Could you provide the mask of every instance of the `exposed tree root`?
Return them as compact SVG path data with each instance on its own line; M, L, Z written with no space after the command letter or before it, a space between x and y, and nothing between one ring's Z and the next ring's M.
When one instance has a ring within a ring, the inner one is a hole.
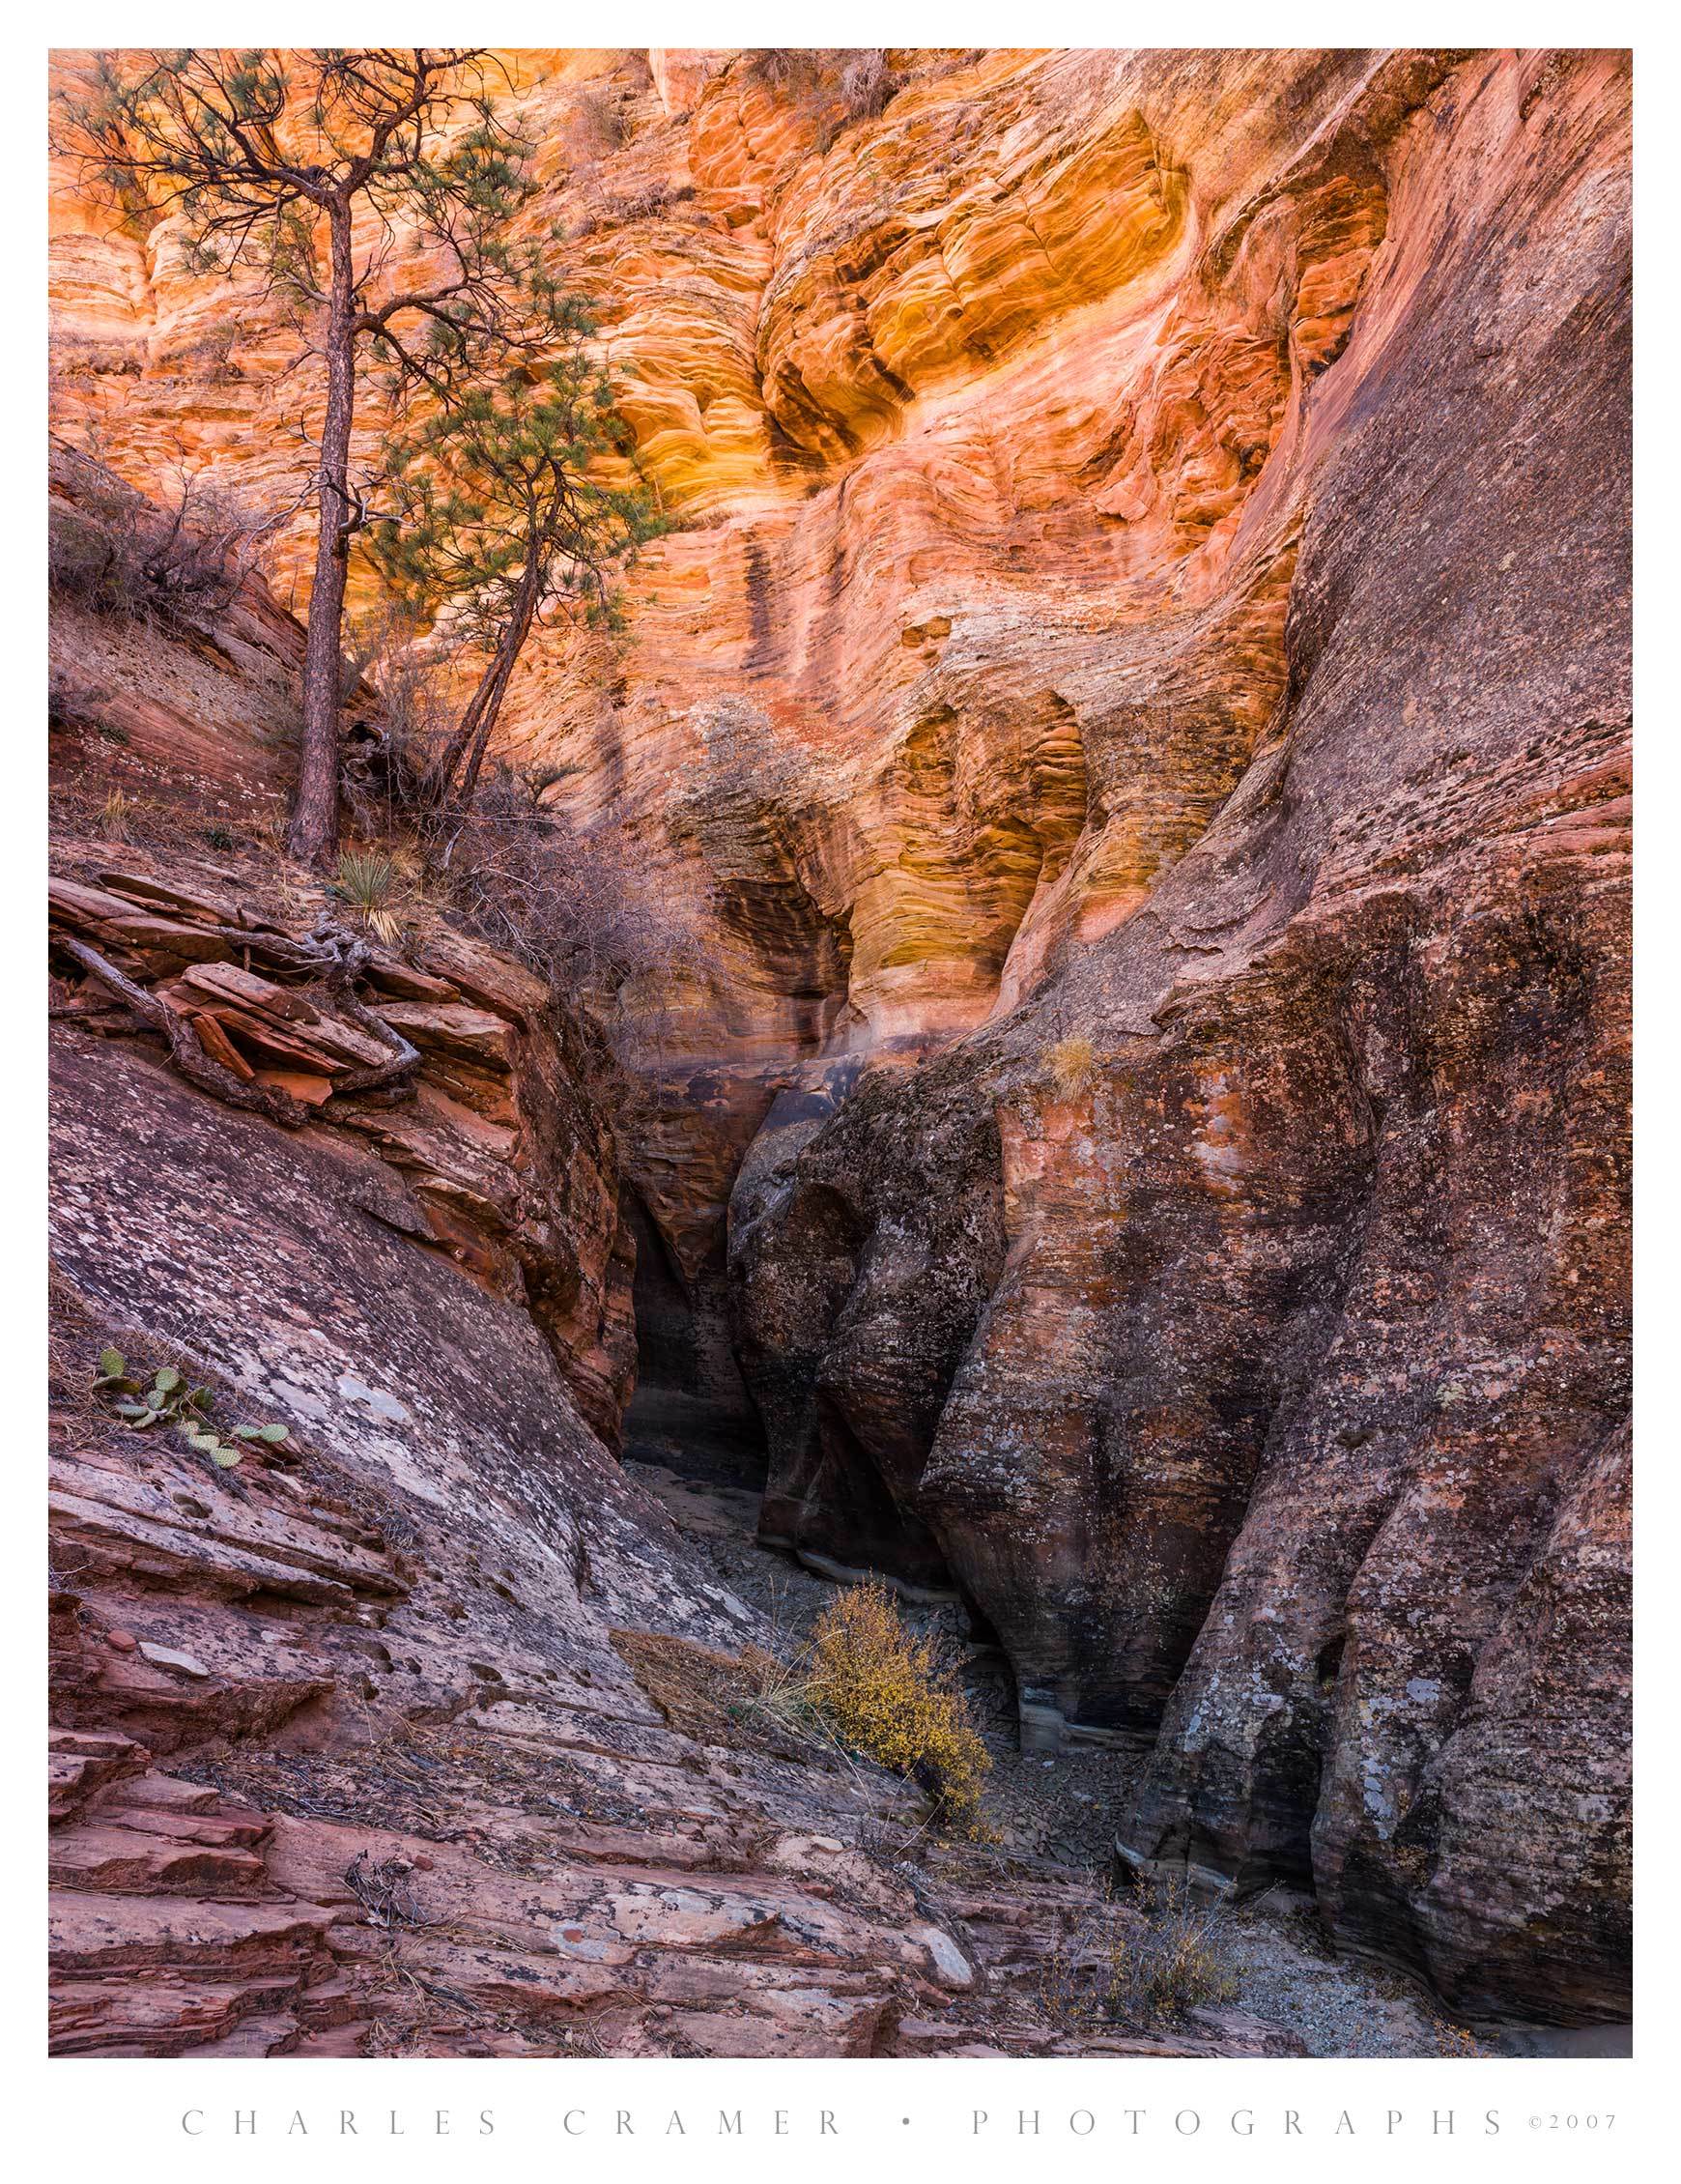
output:
M413 1086L403 1080L420 1062L419 1050L357 996L355 984L367 973L373 953L365 938L345 931L328 912L322 912L308 940L229 927L212 928L219 936L319 977L336 1010L391 1050L391 1060L340 1074L332 1082L332 1098L356 1092L397 1100L412 1096ZM132 980L88 943L60 933L54 942L128 1007L139 1022L165 1037L173 1065L184 1078L226 1104L262 1114L287 1128L299 1128L315 1110L280 1088L245 1081L205 1050L191 1016Z

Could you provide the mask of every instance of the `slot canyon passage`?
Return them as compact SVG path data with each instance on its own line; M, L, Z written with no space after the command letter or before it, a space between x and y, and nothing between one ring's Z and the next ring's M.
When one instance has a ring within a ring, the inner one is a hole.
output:
M565 277L594 300L641 465L672 523L628 577L623 633L534 635L498 730L507 766L543 769L567 840L623 863L671 932L652 971L615 991L544 976L421 893L360 992L419 1054L401 1099L344 1082L387 1053L299 962L326 896L276 837L295 773L308 515L219 615L196 626L54 599L51 1755L54 2046L88 2055L897 2055L1617 2052L1629 2004L1629 71L1606 52L890 52L867 110L752 53L555 49L502 55ZM54 511L76 518L83 449L154 495L185 464L256 497L291 489L312 391L272 297L189 273L174 217L105 216L62 170L53 194ZM811 1745L730 1702L732 1669L872 1571L956 1647L994 1762L989 1838L942 1840L914 1783ZM1153 2023L1080 2023L1058 2002L1081 1948L1176 1882L1227 1911L1236 1990ZM164 1433L127 1433L86 1391L102 1344L175 1362L292 1435L223 1471ZM380 691L353 690L347 747L379 755ZM228 1105L165 1020L273 1110ZM128 975L151 1018L83 972L89 949Z

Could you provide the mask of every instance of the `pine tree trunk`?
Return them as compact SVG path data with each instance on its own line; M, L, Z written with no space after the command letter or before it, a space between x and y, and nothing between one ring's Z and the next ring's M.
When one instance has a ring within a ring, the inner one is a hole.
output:
M483 674L454 733L430 775L430 790L440 804L445 801L456 770L473 739L484 708L499 674L501 651L499 647Z
M319 533L307 625L302 695L302 748L298 790L288 835L288 848L299 860L320 869L328 866L337 852L339 818L339 732L342 623L348 571L349 463L355 394L354 312L350 213L347 205L330 210L331 283L326 341L328 390L318 478Z
M470 761L461 786L460 800L464 808L471 805L481 768L511 675L531 625L535 601L535 585L528 577L522 589L514 618L499 651L495 675L485 696Z

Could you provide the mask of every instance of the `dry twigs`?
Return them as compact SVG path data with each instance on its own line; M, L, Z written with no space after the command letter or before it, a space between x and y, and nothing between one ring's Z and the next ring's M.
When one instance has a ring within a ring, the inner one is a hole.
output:
M359 1851L345 1871L344 1880L367 1913L367 1923L378 1927L417 1926L423 1923L409 1877L413 1870L409 1861L396 1856L375 1863L366 1851Z

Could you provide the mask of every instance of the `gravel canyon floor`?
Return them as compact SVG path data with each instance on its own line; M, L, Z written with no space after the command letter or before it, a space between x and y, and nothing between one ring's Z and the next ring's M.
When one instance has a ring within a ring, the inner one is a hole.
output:
M295 772L308 526L280 525L268 576L198 623L53 598L52 2038L76 2055L1467 2055L1614 2051L1629 2020L1629 67L1614 52L884 52L862 103L836 66L719 50L517 52L504 92L540 149L539 220L557 272L593 297L639 461L672 523L628 578L621 632L538 631L511 687L498 749L564 880L614 872L656 942L632 977L498 946L418 865L394 931L372 931L277 846ZM53 202L54 525L95 527L90 461L157 495L182 466L281 504L314 399L271 296L194 275L171 217L103 216L64 172ZM994 1767L980 1837L942 1833L918 1789L753 1704L743 1658L798 1643L840 1584L874 1571L956 1646ZM1163 1890L1219 1903L1232 1989L1154 2015L1091 2011L1104 1952L1146 1945ZM287 1427L227 1469L180 1433L127 1431L89 1384L108 1345L205 1382L219 1419ZM395 853L393 698L352 676L345 772L355 828Z

